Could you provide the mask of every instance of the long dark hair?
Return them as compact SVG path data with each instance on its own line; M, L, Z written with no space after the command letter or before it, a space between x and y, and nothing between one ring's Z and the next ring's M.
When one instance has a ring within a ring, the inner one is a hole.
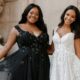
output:
M58 25L58 27L61 27L64 23L64 19L65 13L69 10L74 10L76 14L76 19L71 25L71 31L75 33L75 39L78 38L80 38L80 13L78 9L78 8L73 5L71 5L67 7L64 11L61 16L61 21Z
M39 11L39 16L38 20L35 24L40 30L47 33L47 29L45 24L43 18L42 10L41 10L40 6L37 5L33 3L32 3L28 5L25 9L22 15L22 17L20 21L19 20L19 24L22 23L26 23L27 22L27 18L26 17L31 9L36 7Z

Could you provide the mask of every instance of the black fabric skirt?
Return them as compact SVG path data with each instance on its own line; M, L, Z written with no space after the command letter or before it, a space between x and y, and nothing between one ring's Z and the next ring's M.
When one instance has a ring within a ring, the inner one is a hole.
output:
M12 74L10 72L6 71L0 71L0 80L11 80L12 78Z
M29 54L22 60L24 61L21 61L20 65L17 69L13 74L13 76L12 80L49 80L49 70L50 64L48 56L45 55L43 56L36 54L36 55L32 53L33 54Z
M0 62L0 71L6 71L12 73L15 71L20 64L23 58L29 53L30 53L30 49L26 47L23 47L21 48L10 55L5 58L5 59ZM0 80L1 80L1 79L0 78Z

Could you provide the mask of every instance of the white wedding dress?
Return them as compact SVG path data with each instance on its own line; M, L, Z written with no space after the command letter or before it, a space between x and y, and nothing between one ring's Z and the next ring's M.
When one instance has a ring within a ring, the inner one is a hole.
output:
M59 34L56 32L54 32L53 39L55 50L52 56L51 62L50 73L50 80L80 80L80 59L75 55L74 42L74 33L71 32L66 34L60 38Z

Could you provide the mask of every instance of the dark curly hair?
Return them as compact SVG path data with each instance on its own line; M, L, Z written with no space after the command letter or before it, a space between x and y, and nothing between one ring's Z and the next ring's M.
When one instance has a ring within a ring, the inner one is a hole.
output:
M75 23L74 21L71 25L71 31L75 33L75 39L78 38L80 38L80 13L78 9L78 8L73 5L71 5L67 7L64 11L61 16L61 21L58 25L58 27L61 27L64 23L64 19L65 13L69 10L74 10L76 14L76 18Z
M32 3L28 5L25 9L22 15L22 17L20 21L19 20L19 24L22 23L26 23L27 22L27 18L26 17L31 9L36 7L39 11L39 18L37 22L35 24L40 30L47 33L47 29L45 24L43 18L42 10L41 10L40 6L37 5L33 3Z

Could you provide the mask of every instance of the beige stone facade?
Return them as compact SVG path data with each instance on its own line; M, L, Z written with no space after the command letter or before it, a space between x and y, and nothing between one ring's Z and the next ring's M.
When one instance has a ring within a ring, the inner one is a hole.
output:
M10 30L10 29L16 25L20 19L21 17L21 15L24 9L29 3L34 3L32 2L39 4L41 6L43 13L45 22L46 22L48 29L48 30L50 37L50 41L52 37L52 32L54 28L56 28L60 18L60 16L63 10L69 5L74 5L79 7L80 9L80 1L78 0L0 0L1 1L5 2L4 3L3 5L4 9L2 11L0 15L0 33L4 38L5 42L7 39L8 34Z

